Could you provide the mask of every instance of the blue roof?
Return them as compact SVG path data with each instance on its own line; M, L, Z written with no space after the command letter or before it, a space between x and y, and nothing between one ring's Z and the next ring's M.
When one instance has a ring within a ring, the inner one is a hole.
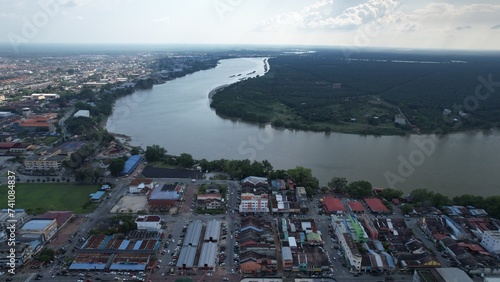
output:
M130 240L123 240L121 244L118 249L121 250L125 250L129 244L130 242Z
M140 247L143 241L144 240L138 240L135 244L133 248L133 250L139 250Z
M129 157L125 164L123 171L120 173L123 175L129 174L130 173L135 169L138 164L142 159L142 156L138 155L131 155L133 156Z
M89 195L91 198L91 200L98 200L106 193L103 191L98 191L94 193L92 193Z
M109 268L111 270L122 270L139 271L144 271L146 268L146 264L121 264L117 263L115 264L111 264Z
M386 259L390 268L395 268L395 264L391 255L390 255L386 252L382 252L382 255L383 253L386 257Z
M101 270L105 269L106 264L98 263L72 263L70 267L68 268L71 270L92 270L96 269Z

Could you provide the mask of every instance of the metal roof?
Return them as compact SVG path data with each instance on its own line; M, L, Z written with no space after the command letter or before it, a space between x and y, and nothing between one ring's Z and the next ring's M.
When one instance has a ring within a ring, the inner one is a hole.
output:
M214 219L210 220L209 220L207 224L204 236L204 241L209 241L213 242L218 241L220 234L220 230L221 224L220 220Z
M123 170L121 173L121 174L125 175L130 173L137 165L142 159L142 156L138 155L132 155L125 163L124 169Z
M183 244L183 246L198 246L200 240L202 228L203 226L201 221L197 220L198 221L191 222L188 227L187 231Z
M211 242L206 242L204 243L203 243L198 264L199 267L207 267L211 268L215 267L215 261L217 254L217 243Z
M282 259L285 260L293 260L292 255L291 248L289 247L283 247L282 250Z
M42 230L44 229L51 224L53 220L42 220L32 219L24 224L21 228L21 230Z
M180 252L180 254L177 263L177 267L180 268L184 267L188 268L192 268L194 266L194 262L197 248L193 246L183 246Z

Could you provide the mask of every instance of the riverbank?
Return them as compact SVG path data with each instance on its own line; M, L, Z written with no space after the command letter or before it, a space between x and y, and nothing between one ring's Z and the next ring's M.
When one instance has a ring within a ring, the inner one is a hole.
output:
M219 86L213 89L209 92L208 97L211 101L213 97L218 91L224 90L223 89L226 87L230 85L231 84L225 84L220 86Z

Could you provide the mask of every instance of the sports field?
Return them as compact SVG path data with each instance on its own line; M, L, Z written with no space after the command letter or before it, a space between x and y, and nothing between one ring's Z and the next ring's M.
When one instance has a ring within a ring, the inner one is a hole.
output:
M15 185L15 208L22 208L38 214L50 210L68 210L77 213L86 213L91 212L95 209L96 204L88 205L85 209L83 205L90 200L89 194L98 191L98 185L84 185L53 183L20 183ZM0 187L0 208L7 208L7 186L3 183Z

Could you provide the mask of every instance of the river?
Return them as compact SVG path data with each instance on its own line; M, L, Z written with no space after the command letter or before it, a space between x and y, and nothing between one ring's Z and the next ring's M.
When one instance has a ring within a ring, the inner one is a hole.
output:
M274 129L270 126L260 126L239 121L221 118L209 107L209 92L220 86L236 82L240 79L264 74L264 58L223 59L216 68L199 72L155 86L150 90L143 90L117 100L114 110L107 123L108 131L130 136L132 145L145 147L154 144L159 144L171 154L190 153L194 158L211 160L223 158L234 159L269 160L275 169L286 169L301 166L310 168L323 186L334 176L345 177L350 181L359 180L368 180L376 187L390 187L409 192L416 188L426 188L450 196L468 193L486 196L499 194L500 150L500 131L455 133L439 137L432 135L390 136L366 136L336 133L321 133Z

